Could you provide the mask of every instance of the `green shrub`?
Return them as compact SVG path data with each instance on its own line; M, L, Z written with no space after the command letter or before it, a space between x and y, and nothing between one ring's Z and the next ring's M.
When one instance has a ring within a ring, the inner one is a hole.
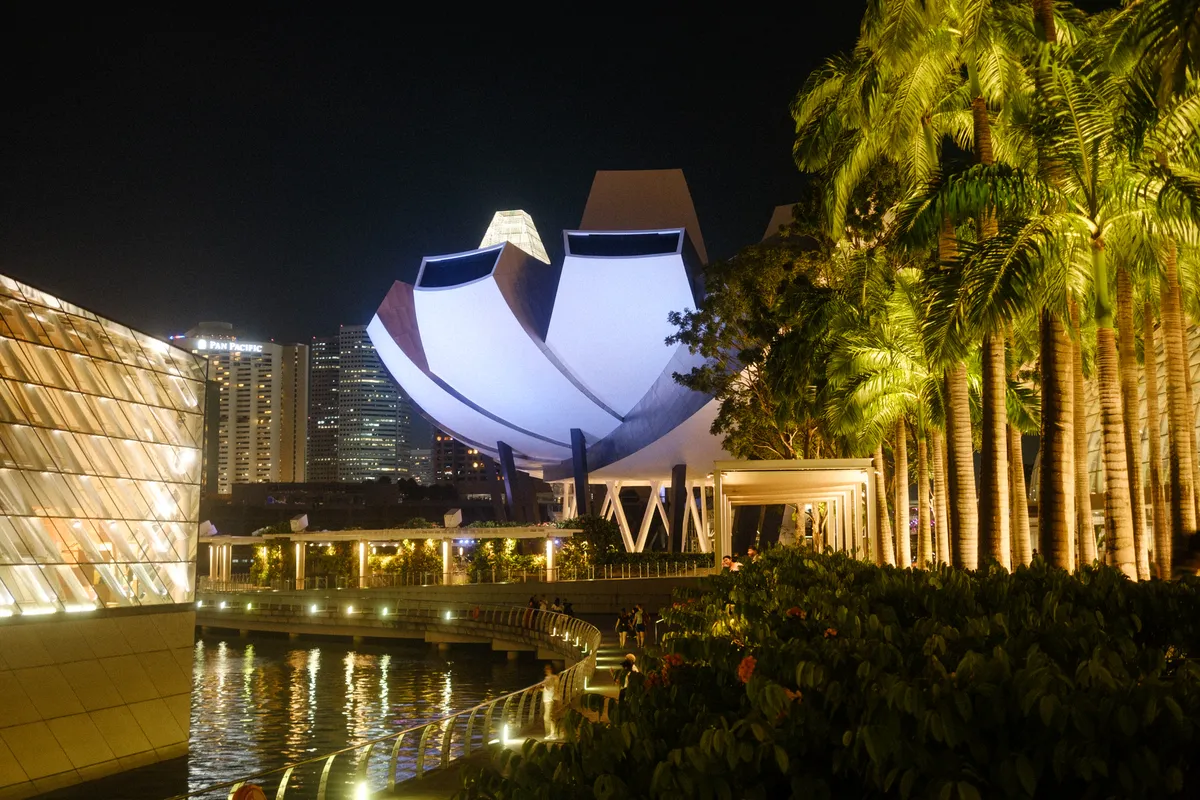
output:
M649 658L607 725L572 717L567 744L498 753L494 764L475 771L463 797L697 798L784 797L1058 798L1200 796L1200 776L1192 769L1200 714L1200 672L1192 657L1200 645L1200 592L1196 581L1132 583L1110 568L1086 569L1074 577L1040 563L1013 572L877 568L840 555L822 555L795 548L777 548L735 574L718 575L664 612L673 633L664 638L663 655Z

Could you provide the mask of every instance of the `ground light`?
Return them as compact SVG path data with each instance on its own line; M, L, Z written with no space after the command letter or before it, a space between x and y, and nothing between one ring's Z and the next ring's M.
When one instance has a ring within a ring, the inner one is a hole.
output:
M246 604L246 609L247 611L251 611L253 607L251 602Z
M447 620L451 620L452 618L452 612L450 611L446 611L445 614L445 619Z
M354 605L353 607L352 605L347 607L347 611L345 612L349 615L354 613Z
M510 743L509 734L509 724L502 725L501 742L502 744L507 745Z
M227 607L227 603L225 601L221 601L219 604L219 609L223 610Z
M318 609L317 605L313 604L310 608L310 613L314 613L313 614L317 613Z
M354 794L354 800L367 800L370 796L370 791L368 783L365 781L360 781L355 785Z

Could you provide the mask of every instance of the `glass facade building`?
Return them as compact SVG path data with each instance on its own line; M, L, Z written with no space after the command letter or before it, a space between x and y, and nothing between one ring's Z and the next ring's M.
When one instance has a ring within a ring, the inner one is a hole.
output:
M12 280L0 276L0 616L47 614L116 607L192 602L202 463L206 360Z

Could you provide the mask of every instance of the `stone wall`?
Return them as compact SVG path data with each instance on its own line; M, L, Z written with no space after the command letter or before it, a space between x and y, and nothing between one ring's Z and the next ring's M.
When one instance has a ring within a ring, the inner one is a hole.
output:
M190 607L171 606L168 610L114 614L98 611L87 615L50 618L0 620L0 799L22 798L186 754L188 749L195 613Z

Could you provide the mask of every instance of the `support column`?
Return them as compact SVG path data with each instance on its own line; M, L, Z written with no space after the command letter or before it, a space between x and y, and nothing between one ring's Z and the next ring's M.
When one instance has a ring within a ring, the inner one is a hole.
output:
M501 440L497 445L498 455L505 489L506 515L510 521L516 521L521 522L524 515L515 502L516 496L516 468L512 448Z
M441 543L441 548L443 572L443 585L450 585L452 578L451 543L450 539L443 539Z
M687 500L690 493L686 477L687 467L683 464L679 464L672 467L670 493L670 522L668 534L668 552L682 552L686 541L685 535L686 525Z
M306 546L305 542L297 542L293 544L295 569L295 581L296 589L301 590L305 589Z
M582 429L572 428L570 432L571 438L573 474L576 502L576 511L578 516L586 516L590 514L591 510L590 494L588 480L588 471L586 455L586 442Z
M367 542L361 540L357 543L358 549L358 584L359 588L368 588L368 565Z
M554 540L548 537L545 541L545 578L546 582L552 582L556 580L557 576L557 571L555 561L555 553Z

